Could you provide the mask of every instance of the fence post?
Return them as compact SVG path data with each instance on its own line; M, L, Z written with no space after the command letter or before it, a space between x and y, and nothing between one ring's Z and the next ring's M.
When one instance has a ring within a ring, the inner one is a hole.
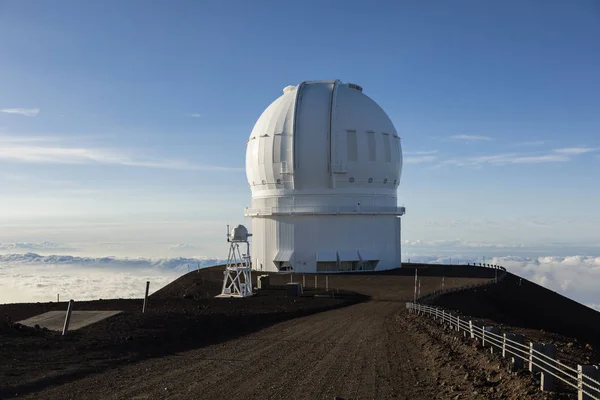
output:
M327 292L329 288L328 283L328 276L326 276L326 290Z
M305 275L303 275L303 287L307 286L306 285Z
M74 301L71 299L68 304L65 320L62 333L62 336L65 336L67 333L69 328L71 317L72 309Z
M471 320L469 320L469 328L470 338L473 339L475 338L473 326L473 321Z
M539 366L534 365L534 360L535 358L539 359L540 357L538 355L534 355L535 352L543 352L544 348L544 344L542 343L536 343L530 342L529 361L529 371L533 373L539 372L540 370Z
M507 340L514 340L515 338L515 334L509 333L505 333L503 334L502 349L502 357L505 358L506 358L508 353L507 350Z
M444 325L445 325L445 310L442 310L442 315L441 324Z
M544 366L549 372L542 371L541 377L541 381L540 385L542 391L553 391L555 384L555 377L551 374L554 374L556 370L555 368L556 362L555 363L556 355L556 346L552 344L546 344L544 347L544 353L548 358L544 358L546 363Z
M460 331L460 318L457 314L456 321L456 329L459 333Z
M589 385L592 383L588 378L594 379L598 380L598 366L592 365L578 365L577 368L578 374L577 378L578 396L578 400L593 400L593 397L583 392L583 390L595 396L598 395L598 391L591 389Z
M486 334L485 336L486 331L486 327L484 326L481 327L482 337L482 347L486 348L485 347L485 340Z
M315 289L318 288L318 284L317 275L315 275L314 280L314 287Z
M145 313L147 302L148 297L149 289L150 282L148 280L146 283L145 295L143 305L142 313Z

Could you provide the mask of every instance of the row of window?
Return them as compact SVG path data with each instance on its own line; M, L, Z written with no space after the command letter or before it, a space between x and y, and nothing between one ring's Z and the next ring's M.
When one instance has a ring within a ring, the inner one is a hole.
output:
M399 137L385 133L378 134L371 131L361 133L366 136L367 149L366 161L373 162L377 161L378 155L377 136L380 135L382 145L382 153L383 161L388 163L392 162L392 149L399 155ZM339 146L345 144L348 162L360 162L362 157L359 152L359 145L360 137L356 130L347 130L345 133L345 143L338 143ZM275 164L289 160L290 154L283 154L282 150L282 140L286 138L291 141L291 136L283 136L280 134L275 134L273 138L273 145L272 160ZM266 142L259 143L259 164L264 164L265 160L264 154ZM260 138L265 138L269 135L261 135ZM291 148L288 144L287 151L291 151ZM249 140L256 139L254 137Z
M357 131L353 130L347 130L346 132L347 162L356 162L361 161L359 155L358 147L359 137ZM398 138L387 133L380 133L383 146L383 155L384 161L388 163L392 161L392 146L391 141L394 140L394 147L397 153L399 153L399 147ZM377 142L376 133L371 131L366 132L367 144L367 159L369 162L373 162L377 160Z
M368 261L321 261L317 262L317 272L340 272L363 271L374 271L380 260L370 260ZM283 272L288 271L293 271L294 269L290 262L275 261L275 264L279 271Z
M276 184L283 184L283 183L282 179L278 178L276 180ZM350 183L354 183L355 182L355 178L354 177L350 177L349 180ZM373 178L368 178L368 183L372 183L374 182ZM383 184L387 184L388 183L388 179L384 177ZM266 186L267 182L266 180L262 180L261 184ZM393 182L393 186L397 184L397 180L396 178ZM253 181L252 183L252 187L256 185L255 181Z
M374 260L370 261L354 261L322 262L317 262L317 272L340 272L363 271L370 271L375 270L377 263L378 265L379 260Z

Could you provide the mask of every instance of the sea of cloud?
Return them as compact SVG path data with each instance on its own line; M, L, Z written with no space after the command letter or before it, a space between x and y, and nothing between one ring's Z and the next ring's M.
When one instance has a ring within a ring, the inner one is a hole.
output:
M192 269L201 268L224 263L223 259L211 258L183 257L161 258L93 257L66 255L44 255L29 252L21 253L0 254L0 303L21 302L54 301L57 293L64 299L70 298L81 300L104 298L138 298L143 296L146 281L151 281L151 292L155 291ZM547 247L527 248L520 246L490 246L483 244L472 244L468 246L458 243L413 243L403 242L403 261L433 263L486 263L504 266L511 272L530 280L595 309L600 310L600 254L585 255L541 255L544 250L550 254Z
M55 301L58 293L61 299L88 300L104 298L141 298L144 294L146 281L150 281L150 293L156 291L191 269L202 268L223 263L223 260L202 258L132 258L102 257L98 258L63 255L51 255L45 256L34 253L0 255L0 303L31 302L40 302Z

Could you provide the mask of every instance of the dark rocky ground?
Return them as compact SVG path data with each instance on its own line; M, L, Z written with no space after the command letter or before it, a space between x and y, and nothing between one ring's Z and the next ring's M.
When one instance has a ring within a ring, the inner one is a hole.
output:
M518 276L508 273L504 280L497 284L462 292L446 293L434 300L431 304L458 311L465 316L484 321L489 324L499 326L503 332L522 333L528 341L557 344L558 359L573 365L585 363L600 363L600 312L595 310Z
M261 291L255 297L247 299L213 299L220 291L223 267L216 267L187 274L152 295L145 315L141 314L142 299L75 302L79 310L125 310L122 314L74 332L64 339L57 333L0 323L0 398L87 399L141 399L296 398L300 399L333 398L474 399L573 398L573 393L540 393L535 378L528 373L508 373L506 362L427 318L407 313L403 304L414 297L414 268L381 273L329 275L326 293L324 275L318 276L317 288L312 274L291 276L293 280L306 283L304 297L288 298L280 287L291 279L289 275L270 275L275 288ZM517 297L514 278L507 278L506 283L442 296L436 300L436 304L482 319L506 332L518 331L531 340L557 344L561 360L573 365L597 359L579 325L571 331L565 323L551 324L553 313L531 320L524 319L529 313L556 307L557 315L576 314L570 321L591 317L593 327L595 314L578 311L579 304L554 297L556 293L539 291L537 285L522 282ZM493 272L466 267L413 265L422 277L422 294L438 289L444 275L446 288L477 283L493 277ZM7 316L14 322L50 310L65 310L66 303L0 305L0 317Z
M149 297L146 314L141 313L143 299L118 299L75 302L74 310L123 310L123 313L68 334L65 338L58 332L31 328L13 323L38 314L54 310L66 310L67 303L0 304L0 398L31 393L113 368L145 359L159 357L228 340L285 320L359 302L367 297L342 291L331 297L315 297L320 291L308 290L299 298L286 297L285 289L278 287L261 291L255 296L245 299L217 299L213 297L221 291L222 267L188 274Z

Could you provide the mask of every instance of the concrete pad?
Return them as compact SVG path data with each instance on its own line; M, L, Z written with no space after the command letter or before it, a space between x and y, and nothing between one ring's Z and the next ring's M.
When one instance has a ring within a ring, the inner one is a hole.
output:
M32 327L36 325L55 331L62 331L64 324L66 315L66 311L51 311L17 322L20 324ZM71 320L69 326L69 331L75 330L92 324L123 312L121 311L72 311L71 316Z

